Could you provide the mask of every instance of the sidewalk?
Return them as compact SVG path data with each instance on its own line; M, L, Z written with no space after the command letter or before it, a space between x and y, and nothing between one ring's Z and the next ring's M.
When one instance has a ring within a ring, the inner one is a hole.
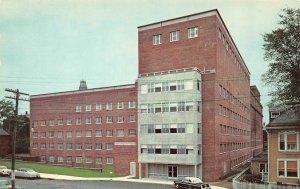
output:
M174 185L174 182L171 180L158 179L150 178L145 178L139 179L128 176L124 177L103 178L94 178L76 177L72 176L60 175L50 174L40 173L41 178L47 179L62 180L88 180L98 180L117 181L124 181L129 182L144 183L159 184L170 185ZM224 189L226 188L216 186L212 186L212 189Z

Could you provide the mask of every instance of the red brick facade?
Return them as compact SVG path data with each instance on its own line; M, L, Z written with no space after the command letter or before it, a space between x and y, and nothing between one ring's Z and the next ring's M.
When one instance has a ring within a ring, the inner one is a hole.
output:
M76 157L81 157L83 164L109 164L114 165L117 175L126 175L130 174L130 162L137 162L137 98L135 85L130 85L126 86L121 86L87 90L66 92L42 95L31 96L30 102L31 122L31 156L40 156L42 161L53 163L81 164L76 161ZM107 116L112 116L112 123L107 123ZM111 103L113 109L107 110L107 103ZM102 145L101 149L96 149L97 143ZM76 106L80 106L82 111L76 111ZM101 108L97 110L96 109L96 104L100 104ZM86 112L86 107L90 105L91 110ZM76 123L78 118L81 118L81 124ZM68 149L67 144L72 144L72 149ZM101 158L101 162L95 162L97 158ZM67 132L72 132L71 136L67 136ZM111 137L106 133L112 131ZM112 162L108 162L107 158L111 158ZM129 102L132 102L131 107L129 107ZM90 123L86 124L87 118ZM101 123L98 121L101 116ZM72 157L71 162L68 158ZM59 123L61 119L63 123Z
M192 67L196 67L204 72L202 83L202 108L203 134L202 138L203 148L203 180L208 181L214 181L227 172L246 161L252 157L251 141L250 84L249 72L218 12L214 10L203 13L160 22L139 27L139 74L186 68ZM188 38L188 29L193 27L198 27L198 36L193 38ZM179 41L170 42L170 33L174 31L179 31ZM161 44L153 45L153 36L160 35L162 39ZM206 74L205 70L215 70L215 73Z
M0 129L0 157L3 157L11 153L11 136L5 131L1 128Z

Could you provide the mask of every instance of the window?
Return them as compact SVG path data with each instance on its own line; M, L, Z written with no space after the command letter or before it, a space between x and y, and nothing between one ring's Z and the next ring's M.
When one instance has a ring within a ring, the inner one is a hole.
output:
M148 133L154 133L154 125L153 124L149 124L148 127Z
M277 118L280 114L280 112L271 112L271 118Z
M86 112L87 112L91 111L91 105L86 105Z
M92 144L90 143L86 143L85 145L85 149L88 150L92 150Z
M38 148L38 143L33 143L33 147L31 148L36 149Z
M101 124L102 122L102 117L96 117L96 121L95 119L96 124Z
M169 112L170 111L169 104L170 103L163 103L162 106L162 112Z
M81 125L81 118L77 118L76 121L76 125Z
M129 101L128 107L131 108L135 108L135 101Z
M72 163L72 156L67 156L67 163Z
M148 93L153 93L154 91L154 84L152 83L150 84L148 84L147 89L148 89Z
M178 41L179 39L179 31L174 31L170 33L170 42Z
M91 117L86 117L86 124L91 124Z
M170 91L176 91L177 87L177 83L178 82L174 81L169 83L169 87Z
M72 137L72 131L67 131L67 137L70 138Z
M63 119L58 119L58 124L59 126L63 125Z
M297 134L295 133L291 134L293 133L289 133L289 135L287 132L287 150L297 150L297 145L296 147L297 141Z
M67 125L72 125L72 120L73 119L69 118L67 120Z
M148 104L148 113L154 113L154 104Z
M76 112L81 112L81 105L77 105L76 108Z
M107 164L113 164L113 158L111 157L107 157Z
M54 137L54 131L49 131L49 137L52 138Z
M149 154L154 154L155 152L155 145L147 145L147 150Z
M110 102L106 104L106 110L112 110L112 103Z
M34 127L38 126L38 121L36 120L33 121L33 125Z
M185 111L192 111L193 109L193 107L194 103L192 102L186 102L185 106L186 104L186 108Z
M96 104L95 106L95 110L98 111L100 111L102 108L101 104Z
M140 105L141 113L146 113L149 111L147 109L148 105L146 104L142 104Z
M41 132L41 138L46 138L46 132Z
M122 102L118 102L117 105L117 109L124 109L124 103Z
M298 161L290 160L279 160L278 163L278 176L281 177L291 177L295 178L298 177Z
M58 143L57 146L58 151L59 150L63 150L63 143Z
M177 90L184 90L184 86L185 86L184 84L184 80L181 80L177 81Z
M117 123L123 123L124 121L124 116L118 116L117 119Z
M129 129L128 131L128 135L131 136L135 136L136 134L136 130L134 129Z
M117 137L123 137L124 135L124 130L122 129L117 129Z
M162 104L155 104L155 113L158 113L162 112Z
M113 143L106 143L106 150L112 150L113 148Z
M77 143L76 146L76 150L82 150L82 143Z
M218 37L221 41L222 39L222 32L219 28L218 35Z
M81 156L77 156L76 159L76 163L82 163L82 157Z
M177 147L178 151L177 149L177 154L186 154L186 146L184 145L178 145Z
M111 130L107 130L106 133L107 138L108 137L112 137L113 135L113 131Z
M259 166L259 171L260 173L264 172L268 172L268 164L266 163L260 163Z
M102 131L100 130L96 130L95 132L95 136L98 137L102 137Z
M163 124L162 127L162 133L169 133L170 132L170 128L169 125L165 124Z
M67 143L67 147L66 145L67 150L72 150L72 143Z
M129 122L135 122L135 115L129 115Z
M184 111L185 111L185 102L178 102L178 110L179 112Z
M42 155L44 156L41 156L41 162L46 162L46 156Z
M188 38L193 38L198 37L198 27L191 27L193 28L188 28Z
M85 161L85 163L93 163L91 161L91 157L90 156L86 156Z
M169 91L169 82L163 82L162 85L162 92L166 92Z
M54 143L49 143L49 149L54 149L55 147L54 148Z
M98 164L102 164L102 158L100 157L96 157L95 161L97 165Z
M49 156L49 161L50 163L54 163L55 159L55 157L53 156Z
M186 127L186 125L184 124L178 124L177 127L178 127L177 130L178 133L185 133Z
M100 143L96 143L95 145L95 149L98 150L102 150L102 144Z
M33 138L38 138L38 132L33 132Z
M58 160L57 161L58 163L62 163L63 161L63 157L62 156L58 156Z
M46 149L46 143L41 143L40 148L42 149Z
M162 35L160 34L158 35L154 35L153 38L153 45L157 45L162 43Z
M176 102L172 102L171 104L170 102L170 112L176 112L177 110L177 103Z
M113 121L113 117L111 116L107 116L106 119L106 123L112 123Z
M57 133L57 137L60 138L64 137L63 136L63 131L58 131Z
M54 120L49 120L49 126L54 126L54 122L55 124Z
M288 151L300 151L300 142L299 137L300 137L298 133L297 132L289 131L287 132L282 132L278 133L279 150Z
M81 137L82 136L82 132L80 131L76 131L76 137Z
M41 120L41 126L46 126L46 120Z
M162 90L162 84L161 83L158 83L154 84L154 91L157 92L161 92Z
M89 130L87 131L86 132L86 137L91 137L92 136L92 132L93 131Z

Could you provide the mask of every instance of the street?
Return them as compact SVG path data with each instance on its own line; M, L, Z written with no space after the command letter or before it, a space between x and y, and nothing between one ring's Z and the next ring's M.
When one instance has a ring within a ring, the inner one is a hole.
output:
M21 187L21 189L83 189L81 188L88 189L172 189L175 187L168 185L153 184L139 183L132 182L110 181L80 181L58 180L40 179L34 180L20 179L16 179L16 185ZM4 179L6 180L10 178L6 177L0 177L0 179Z

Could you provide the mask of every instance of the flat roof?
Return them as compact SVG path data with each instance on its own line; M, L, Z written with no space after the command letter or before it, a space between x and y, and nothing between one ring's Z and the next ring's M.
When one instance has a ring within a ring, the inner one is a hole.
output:
M122 85L106 87L99 88L95 88L83 90L66 91L64 92L48 93L44 94L32 95L31 94L30 99L42 98L47 97L59 96L64 95L79 94L86 93L97 92L113 90L117 90L124 89L133 88L136 86L133 84L129 84L125 85Z

